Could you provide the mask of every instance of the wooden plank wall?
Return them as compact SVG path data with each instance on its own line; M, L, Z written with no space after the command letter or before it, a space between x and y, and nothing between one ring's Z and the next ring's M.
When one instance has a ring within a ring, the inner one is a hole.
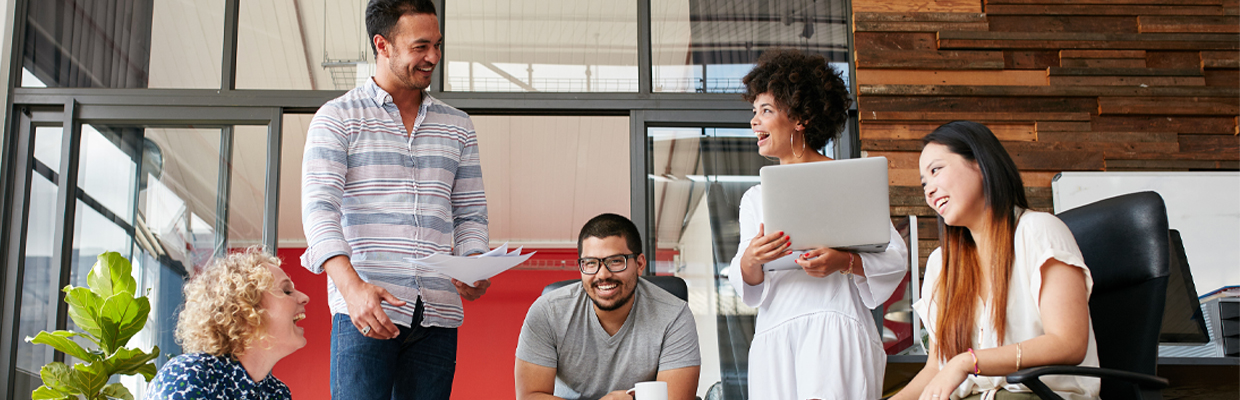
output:
M987 124L997 135L1020 168L1032 208L1051 211L1051 179L1060 171L1171 171L1240 169L1240 140L1237 117L1240 112L1240 0L853 0L853 9L861 148L868 156L887 156L890 162L892 216L918 214L921 261L938 245L934 213L924 202L917 170L920 138L944 122L967 119Z

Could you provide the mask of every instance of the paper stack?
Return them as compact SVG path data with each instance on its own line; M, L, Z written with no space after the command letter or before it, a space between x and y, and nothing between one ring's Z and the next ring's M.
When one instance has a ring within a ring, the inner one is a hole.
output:
M423 258L406 258L407 261L435 270L472 287L475 282L491 278L528 260L536 251L521 256L521 247L508 252L506 243L489 252L475 256L464 257L438 253Z

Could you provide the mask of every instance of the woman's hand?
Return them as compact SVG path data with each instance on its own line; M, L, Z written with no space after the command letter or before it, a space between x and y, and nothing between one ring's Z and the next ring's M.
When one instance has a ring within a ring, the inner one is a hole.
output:
M949 360L925 387L918 400L948 400L952 392L956 390L964 381L969 373L973 371L973 359L969 353L962 353Z
M818 247L803 254L794 261L805 270L809 276L821 278L833 273L849 269L850 256L850 252L830 248ZM860 266L854 265L854 271ZM851 255L854 259L859 258L855 255Z
M744 280L748 285L757 285L763 281L762 265L769 262L790 254L789 248L791 244L790 239L783 231L765 235L764 224L760 224L757 235L752 239L743 254L740 264Z

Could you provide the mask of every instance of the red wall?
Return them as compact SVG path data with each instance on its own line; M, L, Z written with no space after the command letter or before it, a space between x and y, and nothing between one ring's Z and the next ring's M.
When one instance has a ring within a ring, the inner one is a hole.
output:
M282 248L277 250L277 255L282 261L282 267L298 289L309 296L310 300L306 307L306 319L297 324L304 328L308 345L278 362L272 372L290 387L294 399L330 399L329 381L330 375L330 343L331 317L326 298L326 274L316 275L301 266L300 257L304 249L286 249Z
M457 365L452 397L460 399L483 399L510 398L514 396L513 366L515 349L520 328L528 308L539 295L543 286L556 281L581 278L577 271L512 270L495 277L486 295L474 302L465 302L465 323L459 330ZM275 367L273 373L288 385L295 399L330 399L330 313L326 298L326 275L316 275L301 267L300 256L305 249L280 249L277 254L284 262L283 267L298 289L310 296L311 300L307 307L307 318L298 324L305 329L306 347L283 359ZM569 253L575 259L575 250Z

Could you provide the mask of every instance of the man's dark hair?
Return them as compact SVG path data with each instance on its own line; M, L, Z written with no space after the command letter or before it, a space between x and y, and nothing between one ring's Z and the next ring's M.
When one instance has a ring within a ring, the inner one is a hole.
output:
M430 0L370 0L366 8L366 15L365 20L368 37L373 52L377 57L377 49L374 44L373 36L378 35L390 40L392 32L400 18L406 14L426 14L437 15L434 3Z
M628 249L634 254L642 254L641 238L638 229L634 223L626 217L615 214L607 213L597 216L585 223L580 232L577 244L578 256L582 253L582 244L586 238L593 237L600 239L615 236L625 238Z

